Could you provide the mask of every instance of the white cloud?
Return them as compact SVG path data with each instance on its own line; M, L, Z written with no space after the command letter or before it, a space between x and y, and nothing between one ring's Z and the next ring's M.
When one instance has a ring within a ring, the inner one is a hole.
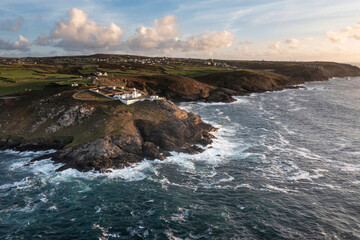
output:
M281 49L281 45L280 41L276 41L278 42L272 43L270 44L268 48L271 49L276 50L280 50Z
M113 23L111 23L107 26L101 26L97 23L88 19L88 14L78 8L73 8L67 13L68 19L57 22L55 28L51 31L49 37L43 34L38 37L36 41L37 45L46 45L50 44L50 40L54 40L56 46L64 48L66 50L72 50L101 49L107 49L110 47L115 46L120 44L123 31L120 27Z
M135 34L129 37L127 41L120 41L124 31L117 25L111 22L107 27L101 26L97 23L89 19L87 14L83 11L79 9L73 8L67 13L68 19L56 23L56 25L49 35L43 34L39 35L34 43L41 46L53 46L60 47L68 51L80 51L85 52L110 50L118 50L128 48L137 52L168 53L176 51L178 52L199 51L208 51L219 48L227 48L231 46L234 38L233 34L227 31L219 32L207 32L199 34L195 34L190 36L184 40L180 39L176 16L167 16L163 18L154 20L154 27L148 27L142 26L136 30Z
M302 45L301 45L299 40L294 38L291 38L287 39L283 42L288 45L288 48L293 49L298 49L302 48Z
M155 20L155 26L151 28L152 27L147 27L143 26L136 30L136 33L128 39L129 46L134 49L142 49L153 48L158 47L159 43L168 41L175 40L178 33L176 22L176 16L167 16L159 20Z
M251 52L250 48L248 46L244 46L244 47L234 49L237 51L242 54L250 54Z
M32 44L29 40L24 37L20 35L18 36L18 40L14 42L10 42L5 40L0 39L0 49L7 50L28 50L28 47L32 45Z
M247 45L252 44L252 41L248 40L246 40L238 42L239 45Z
M190 51L207 51L219 48L227 48L231 46L234 38L233 34L227 31L219 32L209 32L191 35L187 39L183 40L179 39L179 34L176 22L177 18L174 16L167 16L159 20L155 20L155 24L154 27L145 27L143 26L137 30L135 34L128 39L128 44L130 48L137 51L158 49L164 52L179 51L187 52Z
M19 28L23 25L24 18L20 16L15 20L8 20L4 23L1 24L0 29L5 31L16 32L20 29Z
M327 37L331 42L336 43L344 42L346 39L351 38L358 40L360 40L360 22L358 22L358 23L351 27L352 26L349 26L337 32L332 31L328 31L326 34Z
M48 36L45 34L40 34L34 42L36 45L45 46L46 46L51 44L51 40L50 40L49 36Z
M270 44L268 47L269 50L270 48L270 53L273 54L287 54L291 53L298 52L298 50L303 49L305 46L301 44L300 40L293 38L288 38L282 42L278 41L275 42Z
M326 34L327 37L331 42L336 43L344 42L346 38L346 37L339 33L334 32L332 31L328 31Z
M233 34L227 31L222 31L224 32L212 32L199 34L190 36L187 40L183 41L178 41L178 45L180 50L185 51L190 51L209 50L219 48L229 48L232 44L234 38Z

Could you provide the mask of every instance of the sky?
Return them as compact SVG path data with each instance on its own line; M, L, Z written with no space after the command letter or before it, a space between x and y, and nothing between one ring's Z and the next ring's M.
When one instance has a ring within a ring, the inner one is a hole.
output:
M59 1L39 0L0 0L0 56L9 57L77 55L85 55L97 53L128 54L157 56L251 60L317 61L360 62L360 1L348 0L210 0L147 0L63 0Z

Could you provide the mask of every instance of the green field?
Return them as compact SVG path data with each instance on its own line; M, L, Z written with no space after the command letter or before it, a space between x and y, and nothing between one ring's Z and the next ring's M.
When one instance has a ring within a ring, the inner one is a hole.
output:
M41 89L45 86L51 83L65 84L78 83L87 83L91 81L87 80L80 79L80 75L61 73L59 73L57 69L52 67L50 69L48 65L13 64L11 65L0 64L0 96L6 95L14 93L23 91L27 89L36 90Z
M217 67L204 65L201 60L195 59L172 60L169 62L143 64L132 62L127 62L95 61L85 57L74 60L55 59L47 58L38 59L41 63L36 64L32 63L11 63L11 59L0 64L0 96L11 94L24 91L28 89L35 90L41 89L47 85L54 83L64 85L74 83L91 84L94 80L88 77L93 75L96 72L107 72L109 77L103 77L102 79L116 80L125 77L145 77L161 75L178 75L196 79L202 79L213 76L229 75L239 76L241 71L243 76L257 75L261 77L267 77L274 80L282 79L286 76L301 78L304 71L313 71L319 63L270 62L258 61L228 61L234 68ZM327 63L328 66L333 63ZM216 61L220 63L223 61Z
M145 76L164 75L168 74L175 75L181 75L189 77L196 77L205 76L212 73L235 71L231 69L210 67L211 66L197 66L174 64L170 65L156 64L152 65L130 64L118 63L114 64L100 63L95 64L84 61L73 63L62 62L60 61L55 64L14 64L8 65L4 64L0 64L0 96L11 94L18 92L24 91L28 89L35 90L41 89L51 83L63 84L80 83L88 84L92 82L92 80L86 77L96 72L107 72L110 79L129 76ZM84 75L84 79L79 77Z

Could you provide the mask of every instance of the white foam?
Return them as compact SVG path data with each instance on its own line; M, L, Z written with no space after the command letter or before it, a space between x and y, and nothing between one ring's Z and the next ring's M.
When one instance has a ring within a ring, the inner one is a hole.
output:
M138 181L142 180L147 177L147 172L154 172L153 163L150 161L145 159L145 160L138 164L134 164L133 166L122 169L109 169L110 171L105 173L96 171L82 172L75 169L67 169L60 172L55 171L64 164L55 164L49 159L45 159L47 160L38 161L30 165L29 167L34 174L42 178L43 183L49 182L54 183L64 181L72 181L75 179L82 178L89 179L102 178L111 179L118 178L122 179L126 181ZM90 190L85 187L82 191Z
M346 172L360 172L360 164L354 164L342 162L338 162L337 164L333 164L332 166L339 170Z
M234 190L235 189L242 188L252 189L250 190L256 190L254 187L249 184L245 183L235 186Z
M228 178L224 178L219 180L217 183L230 182L232 182L235 178L234 177L229 175L230 174L225 174L229 177Z
M311 180L310 173L308 171L300 170L296 172L291 176L287 176L286 179L292 181L307 180Z
M179 213L173 214L171 217L172 220L174 221L181 222L185 222L187 219L189 215L189 211L188 209L178 208Z
M34 174L37 175L48 176L54 174L56 170L57 169L63 165L64 164L55 164L49 159L43 159L45 160L37 161L35 162L30 165L29 166L29 167Z
M298 111L308 109L305 107L295 107L293 108L288 110L288 111L293 112L297 112Z
M29 177L24 178L23 180L7 184L0 185L0 190L8 190L12 188L14 188L21 189L22 187L23 186L28 185L30 182Z
M278 192L287 193L298 192L295 190L290 190L292 189L278 187L268 184L266 185L265 186L264 190L274 191Z
M57 210L57 206L55 205L52 206L47 209L51 211Z
M353 155L357 156L360 155L360 151L356 151L352 152L344 152L349 155Z
M0 150L0 152L3 152L9 154L13 154L22 157L33 157L33 155L43 155L52 153L56 152L56 150L50 149L51 150L39 151L20 151L9 149L5 150Z

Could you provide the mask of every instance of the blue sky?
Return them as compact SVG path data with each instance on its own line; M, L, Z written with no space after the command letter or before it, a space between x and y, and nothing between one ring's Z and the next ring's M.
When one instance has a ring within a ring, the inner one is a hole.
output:
M233 59L298 60L323 60L349 62L360 62L360 1L340 0L276 0L272 1L258 0L204 0L192 1L158 0L146 1L142 0L122 1L102 0L98 1L88 0L57 1L39 0L20 1L16 0L2 0L0 4L0 56L35 56L89 54L97 52L141 54L156 56L174 56Z

